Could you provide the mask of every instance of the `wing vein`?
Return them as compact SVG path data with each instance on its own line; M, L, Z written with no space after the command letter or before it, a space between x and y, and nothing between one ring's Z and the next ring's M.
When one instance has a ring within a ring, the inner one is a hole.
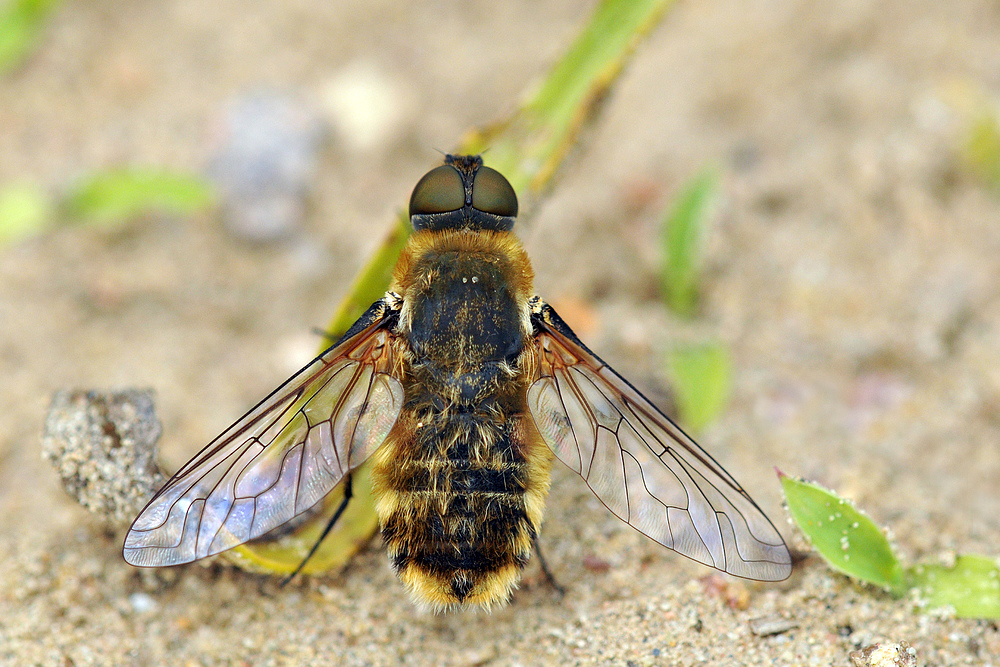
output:
M377 372L379 368L394 369L395 340L389 326L396 320L391 309L371 308L364 325L352 328L352 335L321 354L244 415L180 469L147 504L126 536L123 554L128 562L146 567L185 563L227 549L263 534L309 508L332 490L352 467L357 467L386 439L402 408L403 388L394 375ZM358 422L367 411L375 414L361 427ZM342 432L339 443L334 426L339 418ZM380 375L378 391L374 392L374 375ZM365 388L360 376L371 372ZM352 457L352 448L360 447Z
M779 532L742 487L711 456L619 374L584 347L556 313L539 299L533 303L533 323L540 362L539 374L528 393L528 407L540 435L557 457L579 473L604 505L648 537L702 563L739 576L770 581L785 579L791 571L791 557ZM582 437L590 433L594 443L588 468L584 460ZM569 452L575 443L576 458Z

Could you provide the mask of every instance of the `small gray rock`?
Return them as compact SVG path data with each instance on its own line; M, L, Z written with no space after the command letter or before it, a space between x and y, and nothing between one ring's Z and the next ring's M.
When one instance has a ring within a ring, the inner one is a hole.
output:
M109 392L79 390L55 392L46 418L42 443L42 455L53 464L61 478L64 488L85 507L109 525L116 528L127 526L166 480L155 464L156 444L163 429L156 416L152 390L129 390Z
M222 198L222 213L226 229L236 237L255 242L269 242L289 236L300 227L304 219L316 176L319 152L327 132L319 115L303 102L275 92L261 92L233 101L224 115L220 130L220 140L210 161L209 176L218 185Z
M915 650L904 640L898 643L879 643L868 646L860 650L849 653L854 667L916 667L917 662Z

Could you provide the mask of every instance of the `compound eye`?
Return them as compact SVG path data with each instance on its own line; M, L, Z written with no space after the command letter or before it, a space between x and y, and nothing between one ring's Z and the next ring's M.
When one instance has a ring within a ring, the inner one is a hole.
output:
M447 165L443 165L428 172L418 181L411 195L409 210L410 216L421 214L432 214L452 211L463 208L465 201L465 190L462 178L456 169Z
M518 204L515 192L507 179L497 171L485 166L481 166L476 173L473 188L472 204L474 208L480 211L506 217L516 217L518 209Z

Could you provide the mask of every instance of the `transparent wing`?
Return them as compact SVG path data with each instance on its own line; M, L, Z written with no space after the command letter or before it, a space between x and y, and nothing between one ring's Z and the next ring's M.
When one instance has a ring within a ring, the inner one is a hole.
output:
M188 463L157 493L136 519L126 537L123 551L126 562L139 566L161 566L185 563L215 554L262 535L316 504L385 440L396 420L403 402L403 387L394 376L393 336L378 321L315 359L217 438Z
M617 516L653 540L699 562L740 577L768 581L784 580L791 572L791 556L778 531L741 486L716 461L624 379L581 344L553 310L537 300L534 319L540 364L539 379L528 388L528 406L541 436L561 461L581 475L601 501Z

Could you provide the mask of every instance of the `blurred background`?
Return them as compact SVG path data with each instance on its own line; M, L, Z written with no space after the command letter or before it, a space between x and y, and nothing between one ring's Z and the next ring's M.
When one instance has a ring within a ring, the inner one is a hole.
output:
M531 564L512 606L494 615L416 615L375 540L344 573L278 590L268 581L220 565L141 574L120 561L120 543L67 497L38 445L46 408L55 389L141 387L156 391L164 468L172 471L316 353L322 328L421 177L465 132L511 113L583 27L597 3L562 0L202 2L6 2L0 11L16 31L0 37L0 211L0 561L0 661L12 664L462 664L625 664L727 664L846 664L847 652L881 638L910 641L928 664L984 664L1000 652L996 624L936 617L929 623L900 603L812 564L777 587L724 580L751 601L737 604L702 579L708 571L650 543L611 516L570 472L557 470L541 544L567 594L559 601ZM1000 131L1000 6L994 0L837 2L704 0L679 3L650 34L547 197L522 215L517 230L535 264L537 287L596 352L658 401L672 384L671 350L708 340L725 351L725 405L697 434L796 545L803 539L787 524L773 467L835 488L892 530L898 552L910 562L969 552L996 555L1000 537ZM663 219L682 190L707 167L716 175L716 198L705 225L696 306L683 316L664 302L661 286ZM796 618L797 630L767 639L749 635L746 618L770 614Z

